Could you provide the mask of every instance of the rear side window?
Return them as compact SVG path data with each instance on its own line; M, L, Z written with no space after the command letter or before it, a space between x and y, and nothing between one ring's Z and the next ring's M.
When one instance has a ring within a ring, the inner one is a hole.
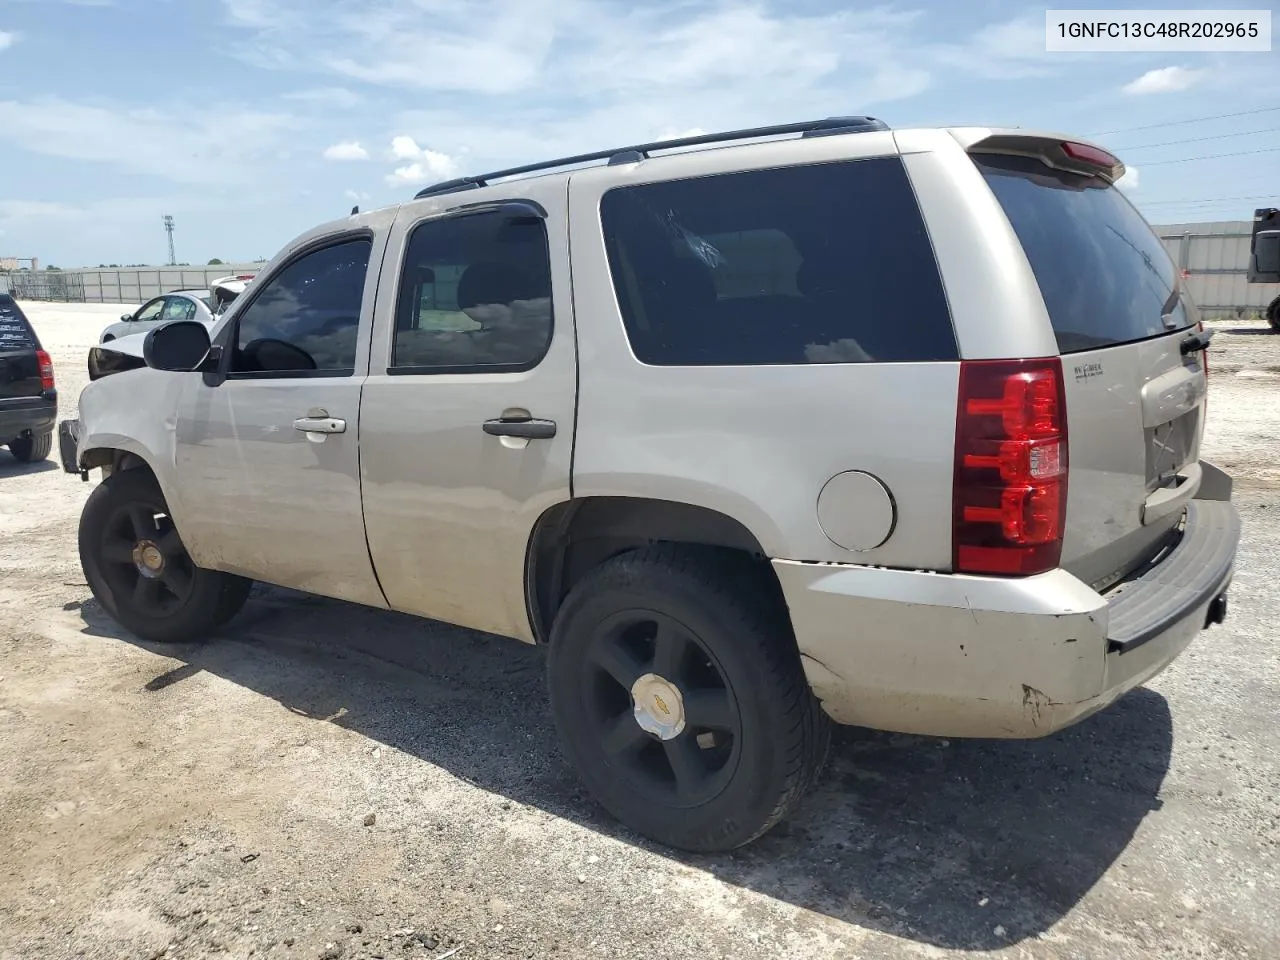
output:
M958 351L934 255L906 173L898 157L727 174L613 189L602 198L601 216L614 284L632 350L642 362L655 365L746 365L957 360Z
M1041 291L1061 352L1070 353L1131 342L1186 328L1195 322L1181 300L1176 269L1168 254L1146 222L1119 190L1099 178L1053 170L1034 158L984 154L975 160L1004 210L1028 258Z
M32 329L20 308L10 295L0 293L0 351L35 350L40 348Z
M391 373L515 372L534 368L548 351L553 331L551 269L545 224L539 217L515 217L499 212L486 212L422 222L412 230L404 259L396 313L396 328Z

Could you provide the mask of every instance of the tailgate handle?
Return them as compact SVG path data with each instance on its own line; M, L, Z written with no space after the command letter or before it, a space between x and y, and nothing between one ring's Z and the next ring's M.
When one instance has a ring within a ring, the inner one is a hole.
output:
M1210 342L1216 331L1214 330L1205 330L1189 336L1182 340L1180 346L1181 354L1185 356L1208 349Z
M1149 525L1183 508L1185 504L1194 498L1199 489L1202 479L1202 467L1196 462L1187 465L1176 477L1180 481L1176 486L1162 487L1150 494L1143 505L1141 519L1142 525Z

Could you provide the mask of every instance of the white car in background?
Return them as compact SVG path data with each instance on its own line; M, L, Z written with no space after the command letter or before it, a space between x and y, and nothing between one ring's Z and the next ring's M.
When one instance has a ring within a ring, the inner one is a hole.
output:
M184 290L171 292L149 300L132 313L122 315L119 321L108 326L100 336L100 343L106 343L119 338L139 333L144 333L164 323L176 320L199 320L212 326L215 316L211 306L211 295L209 291L197 290Z
M255 275L250 274L223 277L214 281L210 286L210 307L215 318L220 316L225 310L238 296L242 294Z

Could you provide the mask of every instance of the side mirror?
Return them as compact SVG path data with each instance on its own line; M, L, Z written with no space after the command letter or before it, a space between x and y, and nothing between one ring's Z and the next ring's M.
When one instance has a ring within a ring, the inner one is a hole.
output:
M134 316L131 314L125 314L120 316L120 320L123 322L131 322L134 320Z
M202 322L182 320L166 323L147 332L143 345L143 357L147 366L154 369L176 372L190 372L200 370L211 354L211 343L208 329Z
M1264 230L1254 234L1247 279L1251 283L1280 283L1280 230Z

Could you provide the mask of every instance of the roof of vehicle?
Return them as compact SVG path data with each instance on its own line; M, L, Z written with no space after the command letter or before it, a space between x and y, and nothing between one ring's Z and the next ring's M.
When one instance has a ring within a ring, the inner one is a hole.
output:
M700 135L603 150L453 179L422 188L409 202L449 197L483 188L554 177L565 178L593 166L630 166L640 162L658 164L679 157L692 149L729 151L752 147L763 142L802 144L811 138L891 133L897 153L919 153L931 139L935 144L939 134L950 137L967 151L986 141L1007 146L1009 137L1057 144L1069 142L1109 153L1106 149L1082 137L1049 131L1011 127L971 126L893 129L877 117L849 116ZM343 227L366 226L398 209L405 201L366 211L355 210L351 215L318 226L297 239L304 242ZM1117 161L1111 173L1112 182L1124 173L1124 166ZM468 203L459 198L459 207Z

